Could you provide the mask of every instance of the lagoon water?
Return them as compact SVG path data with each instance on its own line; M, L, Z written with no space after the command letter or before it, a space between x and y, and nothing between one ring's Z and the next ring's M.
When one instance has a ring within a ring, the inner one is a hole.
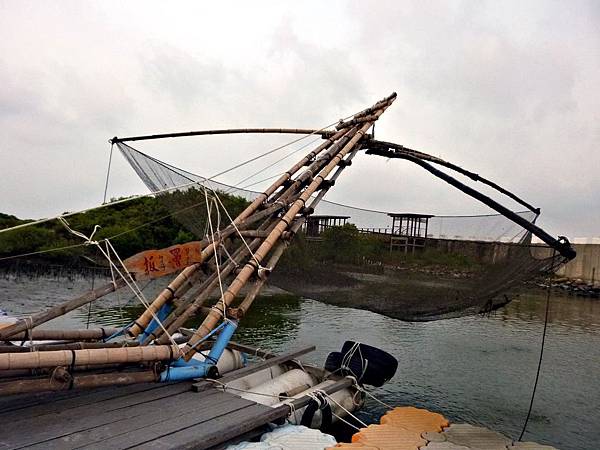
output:
M541 292L523 295L490 317L475 316L421 323L402 322L370 312L332 306L308 299L291 296L266 297L258 299L237 332L236 340L280 352L313 344L317 346L317 351L306 356L307 361L322 365L329 352L339 350L345 340L361 341L381 348L395 355L399 362L398 372L389 383L372 393L389 405L414 405L440 412L453 421L479 424L499 431L514 439L518 437L527 412L539 356L545 309L545 294ZM551 298L549 322L543 364L534 406L525 439L550 444L565 450L600 449L600 300L555 295ZM25 315L52 305L92 286L89 279L48 279L0 278L0 308L13 315ZM90 309L84 307L50 323L47 327L121 325L128 323L141 312L133 296L124 291L99 302ZM366 422L376 422L386 408L370 400L359 416ZM151 285L146 288L149 297L159 287Z

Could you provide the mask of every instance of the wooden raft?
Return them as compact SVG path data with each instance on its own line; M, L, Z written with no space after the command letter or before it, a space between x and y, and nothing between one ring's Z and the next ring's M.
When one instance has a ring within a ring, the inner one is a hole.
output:
M284 417L287 413L281 409L275 409L246 400L232 394L211 389L200 393L191 390L192 381L170 384L153 383L79 391L0 398L0 449L36 448L40 449L103 448L119 449L134 448L191 448L206 449L234 439L247 437L268 423Z

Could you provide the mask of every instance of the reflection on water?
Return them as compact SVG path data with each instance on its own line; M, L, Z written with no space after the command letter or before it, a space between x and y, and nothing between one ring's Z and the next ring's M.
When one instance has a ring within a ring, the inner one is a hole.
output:
M258 299L241 324L236 337L239 341L280 352L312 344L317 345L317 351L307 356L308 361L322 365L329 352L338 350L346 339L362 341L382 348L398 357L399 369L393 380L375 392L378 397L392 405L416 405L441 412L452 420L480 424L500 431L514 438L518 436L527 411L538 360L545 308L545 294L524 295L490 317L468 317L421 323L405 323L369 312L331 306L316 301L288 296ZM552 298L544 360L535 403L526 438L554 445L563 449L584 450L600 442L600 407L600 304L598 300L558 296ZM47 307L90 287L90 280L35 283L0 280L1 308L15 314L26 314ZM48 325L84 327L89 319L91 325L125 325L142 312L136 299L123 291L118 295L113 295L90 308L84 307ZM385 409L376 403L369 403L362 415L363 420L376 422ZM149 298L156 293L160 286L151 284L144 291Z

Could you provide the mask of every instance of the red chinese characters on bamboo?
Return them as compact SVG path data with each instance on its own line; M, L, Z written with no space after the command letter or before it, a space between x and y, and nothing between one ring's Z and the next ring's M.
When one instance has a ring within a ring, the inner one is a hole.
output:
M158 278L180 270L190 265L202 262L202 258L201 254L202 250L201 243L197 241L173 246L163 249L155 249L142 252L132 256L124 261L126 267L129 272L135 274L136 279Z

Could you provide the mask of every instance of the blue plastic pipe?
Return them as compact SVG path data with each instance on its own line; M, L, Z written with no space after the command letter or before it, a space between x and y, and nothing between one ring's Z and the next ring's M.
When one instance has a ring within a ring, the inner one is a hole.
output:
M153 318L144 331L139 335L137 339L139 342L143 342L159 325L157 321ZM170 303L165 303L158 311L155 316L162 322L164 321L171 311L172 307Z
M212 366L216 365L219 359L222 355L226 347L237 328L237 322L229 320L224 323L223 329L220 332L218 337L206 358L205 361L198 361L193 358L188 361L181 358L175 361L166 369L160 375L160 382L189 380L196 378L201 378L205 377Z

